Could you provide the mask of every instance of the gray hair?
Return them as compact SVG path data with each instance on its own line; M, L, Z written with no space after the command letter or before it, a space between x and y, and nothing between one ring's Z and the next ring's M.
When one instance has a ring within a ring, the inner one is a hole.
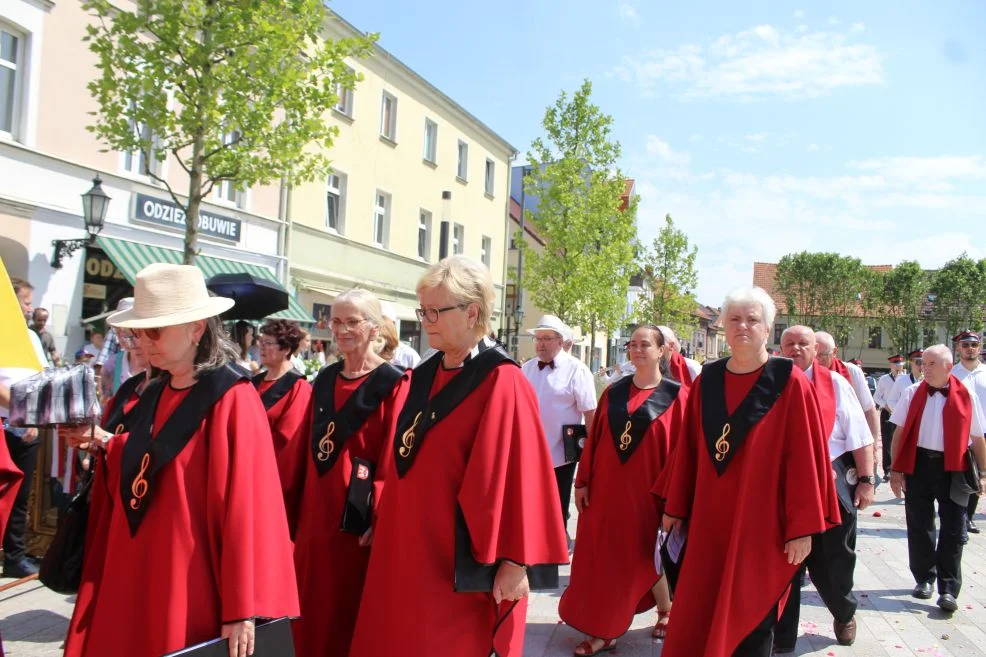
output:
M227 332L218 316L214 316L205 320L205 328L197 347L194 362L194 370L197 377L216 369L228 363L235 362L240 358L240 351Z
M476 304L479 310L477 322L475 329L478 337L490 334L495 296L494 284L489 269L479 261L464 255L455 255L444 259L428 268L418 281L415 292L444 286L459 303Z
M776 305L768 293L762 288L755 286L741 286L734 289L727 294L722 305L722 315L728 314L732 306L750 305L755 304L761 307L764 323L768 326L772 326L776 315Z
M926 358L930 354L940 357L944 361L949 364L953 364L953 352L944 344L938 344L928 347L923 350L923 354Z
M836 343L834 337L830 333L823 331L815 331L815 337L816 343L830 349L836 349Z
M806 333L811 336L813 342L818 343L818 336L808 325L792 325L784 330L781 335L782 342L785 336L796 331Z
M379 328L384 322L383 314L381 304L378 298L370 291L363 289L352 289L342 293L335 298L333 305L344 303L349 303L355 306L369 323L375 327Z

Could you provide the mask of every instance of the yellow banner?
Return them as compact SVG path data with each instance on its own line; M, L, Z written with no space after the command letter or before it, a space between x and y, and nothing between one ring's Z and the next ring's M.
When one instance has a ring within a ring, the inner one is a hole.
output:
M0 367L7 368L21 368L40 371L42 366L38 359L27 332L28 330L23 313L5 268L0 265Z

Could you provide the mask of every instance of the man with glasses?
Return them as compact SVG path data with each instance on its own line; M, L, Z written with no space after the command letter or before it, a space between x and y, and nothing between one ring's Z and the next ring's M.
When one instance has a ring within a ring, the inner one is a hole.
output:
M907 357L909 366L909 372L905 375L897 378L891 391L887 398L888 405L892 414L904 392L911 386L923 380L923 351L919 349L909 353Z
M978 357L981 343L980 335L976 332L971 330L966 330L961 332L953 338L959 359L950 372L958 379L966 384L978 396L981 407L986 408L986 365L980 362ZM974 494L970 496L967 508L967 533L979 534L980 530L974 521L974 517L979 501L979 496Z
M586 433L590 430L597 402L592 374L586 365L563 350L563 345L569 334L566 326L557 316L545 315L539 321L536 327L528 331L534 338L537 358L527 361L522 367L523 373L534 389L538 399L541 420L553 463L564 520L567 527L574 476L578 459L567 458L564 445L564 432L584 423Z

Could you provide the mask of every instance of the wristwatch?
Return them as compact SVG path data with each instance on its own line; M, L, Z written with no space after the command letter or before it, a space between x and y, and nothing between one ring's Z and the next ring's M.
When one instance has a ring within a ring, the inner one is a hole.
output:
M872 485L875 485L875 480L873 475L859 475L858 478L858 483L864 483Z

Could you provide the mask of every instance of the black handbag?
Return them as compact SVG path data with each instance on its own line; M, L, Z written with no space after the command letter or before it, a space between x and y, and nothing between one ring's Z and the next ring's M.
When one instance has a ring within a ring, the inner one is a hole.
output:
M77 592L81 581L83 566L86 535L90 506L92 484L94 477L89 477L77 494L72 498L59 518L55 535L41 564L39 571L39 580L48 588L60 594L72 594Z
M980 471L974 454L971 447L968 447L965 454L966 464L965 469L961 472L953 473L953 488L957 484L960 493L965 494L974 495L979 495L980 477ZM960 478L958 482L954 481L956 478Z
M341 530L361 536L370 528L372 521L374 470L373 464L355 456L352 460L352 471L345 504L340 526Z
M587 437L587 427L583 424L562 425L562 432L563 444L566 462L579 462Z

